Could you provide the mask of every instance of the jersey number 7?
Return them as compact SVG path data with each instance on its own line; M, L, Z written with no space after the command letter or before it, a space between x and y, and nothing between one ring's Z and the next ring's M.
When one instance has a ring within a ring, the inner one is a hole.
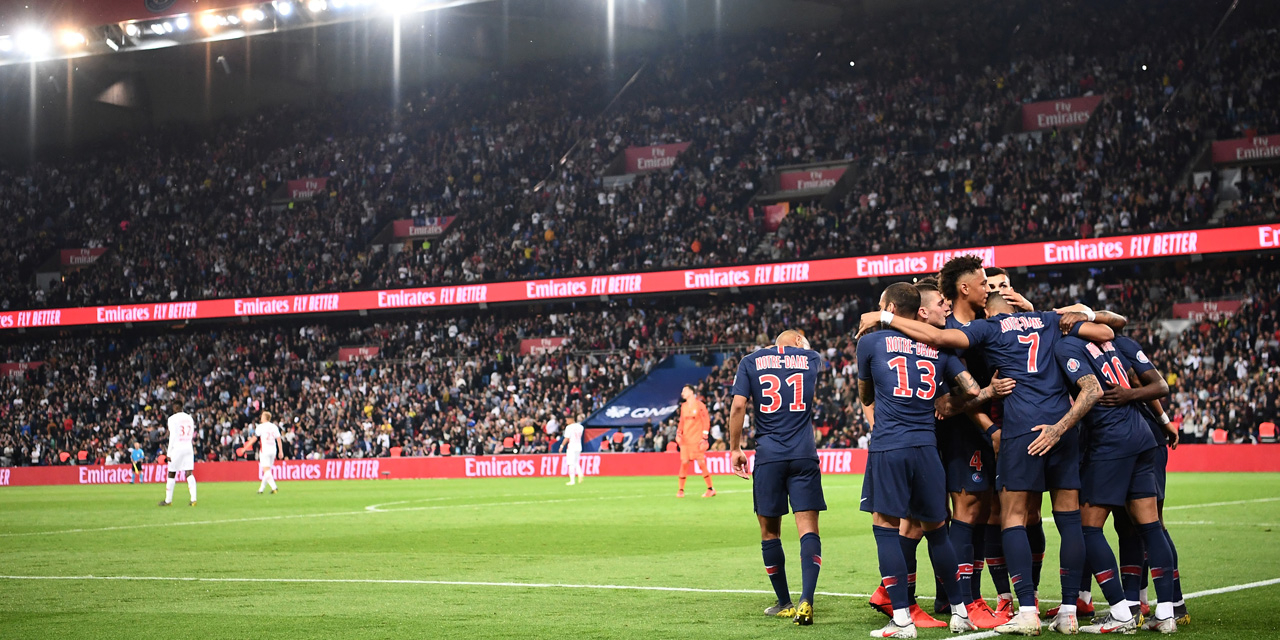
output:
M771 374L760 375L760 381L763 386L762 393L769 402L760 408L761 413L774 413L782 407L782 398L779 392L782 384L778 376ZM806 410L804 399L804 373L796 373L786 378L786 384L792 387L793 393L793 402L788 406L788 410L794 412L802 412Z

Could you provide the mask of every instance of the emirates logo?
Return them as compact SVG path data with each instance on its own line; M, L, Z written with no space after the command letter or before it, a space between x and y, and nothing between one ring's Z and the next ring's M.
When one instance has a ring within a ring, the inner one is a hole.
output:
M168 10L175 4L177 0L143 0L144 5L147 10L153 13L160 13Z

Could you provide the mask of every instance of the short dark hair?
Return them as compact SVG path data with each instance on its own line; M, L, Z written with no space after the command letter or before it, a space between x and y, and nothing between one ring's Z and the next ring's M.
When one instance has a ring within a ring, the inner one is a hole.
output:
M991 267L986 269L985 273L987 277L990 277L1000 275L1008 276L1008 273L1006 269L998 267Z
M908 317L913 316L918 312L921 301L920 292L915 286L904 282L890 284L884 291L884 299L886 303L893 303L896 308L895 314Z
M982 261L980 257L973 255L963 255L951 259L946 263L938 274L939 288L943 296L947 299L953 301L958 298L958 281L963 275L976 271L983 271Z
M928 287L932 287L934 291L938 289L938 280L935 274L918 279L915 283L916 286L923 289Z
M927 282L922 280L914 285L917 290L922 293L927 291L932 292L941 292L934 281Z

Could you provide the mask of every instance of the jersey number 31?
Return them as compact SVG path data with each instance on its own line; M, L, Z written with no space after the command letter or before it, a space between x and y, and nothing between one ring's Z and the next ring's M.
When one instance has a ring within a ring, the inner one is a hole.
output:
M782 383L778 376L770 374L760 376L760 381L763 386L761 392L768 402L759 409L762 413L773 413L778 411L783 403L780 391ZM793 401L788 405L788 410L792 412L802 412L806 410L804 398L804 373L796 373L786 378L786 384L792 388L793 394Z

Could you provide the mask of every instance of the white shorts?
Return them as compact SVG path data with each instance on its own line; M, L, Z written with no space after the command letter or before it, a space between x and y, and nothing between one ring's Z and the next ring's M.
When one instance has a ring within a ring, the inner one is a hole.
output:
M168 462L168 471L172 472L181 471L193 471L194 467L194 453L192 449L187 449L183 451L177 451L171 452Z
M566 473L574 466L579 464L581 453L581 451L573 451L571 450L566 452Z
M261 468L270 468L278 455L276 451L261 451L260 453L259 464Z

